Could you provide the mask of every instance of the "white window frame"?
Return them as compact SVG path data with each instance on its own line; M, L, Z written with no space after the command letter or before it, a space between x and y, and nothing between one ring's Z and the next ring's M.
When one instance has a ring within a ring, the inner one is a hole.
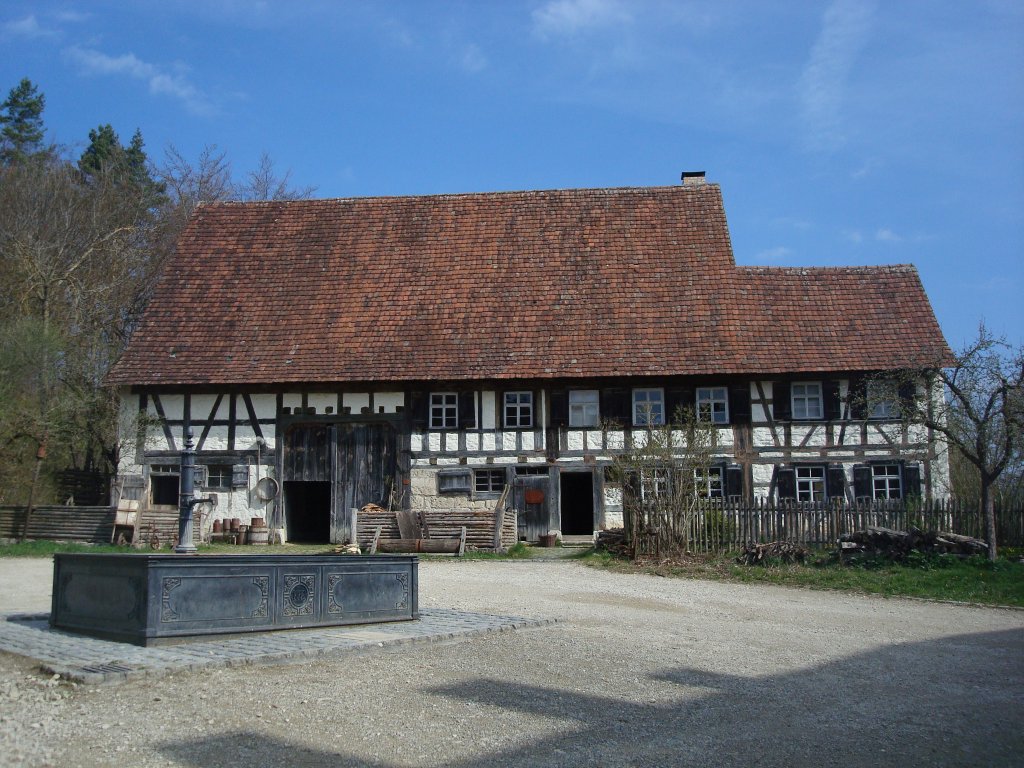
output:
M503 400L503 423L506 428L522 429L533 427L533 391L513 391L504 393Z
M458 393L452 392L430 392L429 427L432 430L453 430L458 428Z
M204 487L208 489L222 491L230 491L233 486L233 465L227 464L211 464L207 466L207 470L206 481Z
M640 473L640 488L641 500L645 502L656 499L667 497L670 491L670 469L665 467L642 469Z
M900 419L900 412L898 390L895 382L872 380L867 383L866 391L868 418L873 419Z
M872 497L879 500L902 499L903 495L901 466L897 464L871 464Z
M798 382L791 385L791 412L793 420L820 420L824 418L823 388L821 382Z
M599 405L599 390L570 390L568 398L569 416L569 427L592 428L599 425L600 414Z
M721 499L725 498L725 477L724 468L720 466L713 466L705 468L694 468L694 489L697 496L702 498Z
M633 422L634 426L646 427L663 426L665 422L665 401L663 388L638 388L632 390L633 414Z
M696 411L698 420L707 421L716 425L725 425L729 424L728 387L698 387L696 391Z
M826 467L819 465L812 465L808 466L799 466L795 467L796 500L800 502L811 502L824 501L826 497Z

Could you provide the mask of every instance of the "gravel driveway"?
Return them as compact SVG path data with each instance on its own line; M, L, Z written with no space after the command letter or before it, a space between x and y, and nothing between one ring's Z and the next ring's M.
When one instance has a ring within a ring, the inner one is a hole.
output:
M75 687L41 678L25 660L0 654L0 764L78 766L494 766L729 766L1024 765L1024 612L791 589L613 574L563 561L529 562L431 561L420 563L421 605L560 619L556 625L453 643L407 646L294 665L224 669L106 687ZM49 561L0 560L0 611L46 611L49 606Z

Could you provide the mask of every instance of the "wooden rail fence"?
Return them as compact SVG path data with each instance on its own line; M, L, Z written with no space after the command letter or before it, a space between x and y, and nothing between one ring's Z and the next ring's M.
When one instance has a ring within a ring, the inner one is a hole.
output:
M115 513L111 506L39 506L34 508L29 524L27 538L34 539L80 541L95 543L109 543L113 532ZM0 538L20 538L24 529L26 507L1 506L0 511Z
M750 503L725 503L715 500L702 500L694 503L687 513L689 525L677 519L671 527L675 530L688 530L687 550L708 552L735 549L746 544L785 541L813 547L833 547L840 535L871 526L905 530L912 526L924 530L945 531L984 539L986 526L977 505L951 500L924 502L880 501L853 504L801 503L760 500ZM642 509L626 507L625 513L627 538L635 543L639 552L652 554L672 548L660 524ZM1024 547L1024 508L1016 507L996 508L998 546Z

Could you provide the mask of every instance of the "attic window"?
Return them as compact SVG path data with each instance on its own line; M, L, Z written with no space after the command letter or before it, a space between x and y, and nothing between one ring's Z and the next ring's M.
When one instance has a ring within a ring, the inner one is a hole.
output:
M504 423L506 427L517 428L528 428L533 426L533 393L528 391L521 391L517 392L505 392L504 397Z
M430 429L442 430L447 429L458 429L458 394L451 392L431 392L430 397Z
M635 426L660 426L665 424L664 391L660 388L654 389L633 389L633 409L634 415L633 422Z
M822 387L820 381L810 383L793 383L791 393L792 417L797 420L823 419L823 412Z

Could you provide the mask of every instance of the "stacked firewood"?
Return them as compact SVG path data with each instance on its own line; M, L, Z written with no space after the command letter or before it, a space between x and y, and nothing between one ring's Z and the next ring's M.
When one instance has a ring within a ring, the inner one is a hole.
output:
M839 536L840 550L843 554L862 553L900 559L904 558L911 552L947 554L966 556L988 552L986 541L948 532L925 531L912 527L907 531L901 531L879 527L868 528Z
M809 550L799 544L783 541L777 541L761 544L747 544L740 555L736 559L739 564L748 565L755 565L764 564L766 560L775 561L783 563L804 563L810 555Z
M617 528L599 531L595 544L595 550L604 550L616 555L627 556L631 554L625 538L625 532L623 528Z

